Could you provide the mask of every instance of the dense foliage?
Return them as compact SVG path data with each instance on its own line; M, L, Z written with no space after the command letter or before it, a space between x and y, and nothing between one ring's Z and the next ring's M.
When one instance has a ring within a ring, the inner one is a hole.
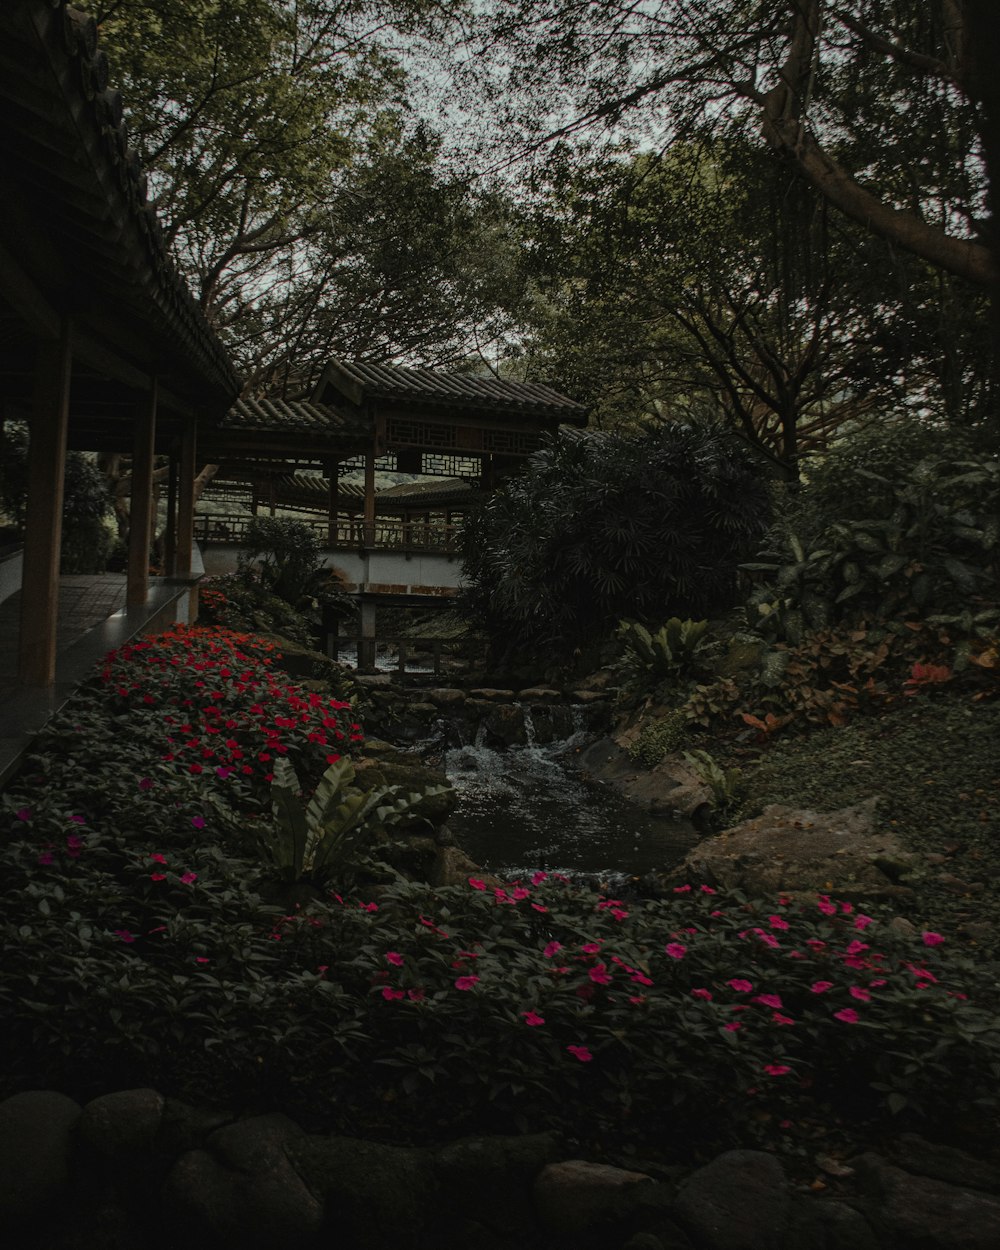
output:
M500 648L513 646L538 651L553 645L574 647L606 635L624 616L659 625L666 616L702 616L730 605L736 595L737 565L757 545L768 518L766 490L749 454L728 431L711 424L665 423L638 436L565 434L530 459L527 470L488 498L466 528L467 609Z

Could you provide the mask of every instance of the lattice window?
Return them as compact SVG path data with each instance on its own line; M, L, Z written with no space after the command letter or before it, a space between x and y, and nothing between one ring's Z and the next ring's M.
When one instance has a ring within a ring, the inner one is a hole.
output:
M534 431L484 430L482 434L482 446L484 451L507 455L527 455L537 450L540 442L538 434Z
M386 427L386 439L388 444L394 446L415 446L425 448L453 448L457 446L457 426L400 418L389 418Z

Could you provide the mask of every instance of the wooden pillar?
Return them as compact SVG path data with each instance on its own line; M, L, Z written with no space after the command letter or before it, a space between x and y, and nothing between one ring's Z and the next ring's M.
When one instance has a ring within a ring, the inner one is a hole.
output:
M375 454L373 450L366 453L364 473L364 531L363 544L366 549L374 546L375 538Z
M142 606L147 602L149 586L149 566L152 524L151 518L157 389L156 379L152 377L149 390L137 407L134 433L130 507L126 602L128 607Z
M185 423L181 442L178 469L178 506L176 550L176 577L181 578L191 578L192 552L194 537L194 485L196 473L196 424L193 420Z
M176 575L177 531L178 456L178 447L172 443L169 452L169 460L167 484L167 509L166 528L164 538L164 558L166 575L173 577Z
M370 673L375 671L376 665L376 605L373 598L365 598L361 600L360 616L361 634L358 645L358 660L357 667L359 672Z
M37 353L31 418L19 646L19 679L28 686L49 686L55 679L60 554L70 387L72 372L72 329L68 319L63 322L59 339L43 343Z
M338 537L339 481L339 461L332 461L328 469L329 477L328 515L328 545L332 548L337 547Z

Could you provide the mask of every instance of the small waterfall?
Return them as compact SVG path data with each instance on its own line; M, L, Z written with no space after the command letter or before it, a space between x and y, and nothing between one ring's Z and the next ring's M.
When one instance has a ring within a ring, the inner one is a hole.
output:
M507 877L528 875L537 868L560 870L573 877L583 873L609 883L671 866L698 840L690 823L671 821L636 807L611 788L585 780L573 766L571 751L584 737L584 709L574 709L572 737L538 743L533 708L523 705L525 743L500 750L492 748L485 721L478 726L473 740L444 751L443 766L459 797L459 807L448 823L469 855L486 869Z

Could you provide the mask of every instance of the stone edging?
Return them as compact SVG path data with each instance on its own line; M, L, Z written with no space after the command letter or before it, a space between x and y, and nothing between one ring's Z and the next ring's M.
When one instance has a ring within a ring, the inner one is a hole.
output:
M355 1250L461 1250L474 1245L490 1250L798 1250L990 1250L1000 1244L1000 1168L906 1134L895 1145L892 1161L870 1152L844 1165L829 1161L830 1192L792 1185L775 1156L754 1150L731 1150L695 1170L655 1168L631 1171L583 1160L566 1160L553 1134L467 1139L436 1147L400 1147L336 1136L310 1135L280 1112L240 1118L187 1106L146 1088L101 1095L84 1106L55 1091L27 1091L0 1102L0 1227L11 1250L43 1246L48 1250L310 1250L341 1246Z

